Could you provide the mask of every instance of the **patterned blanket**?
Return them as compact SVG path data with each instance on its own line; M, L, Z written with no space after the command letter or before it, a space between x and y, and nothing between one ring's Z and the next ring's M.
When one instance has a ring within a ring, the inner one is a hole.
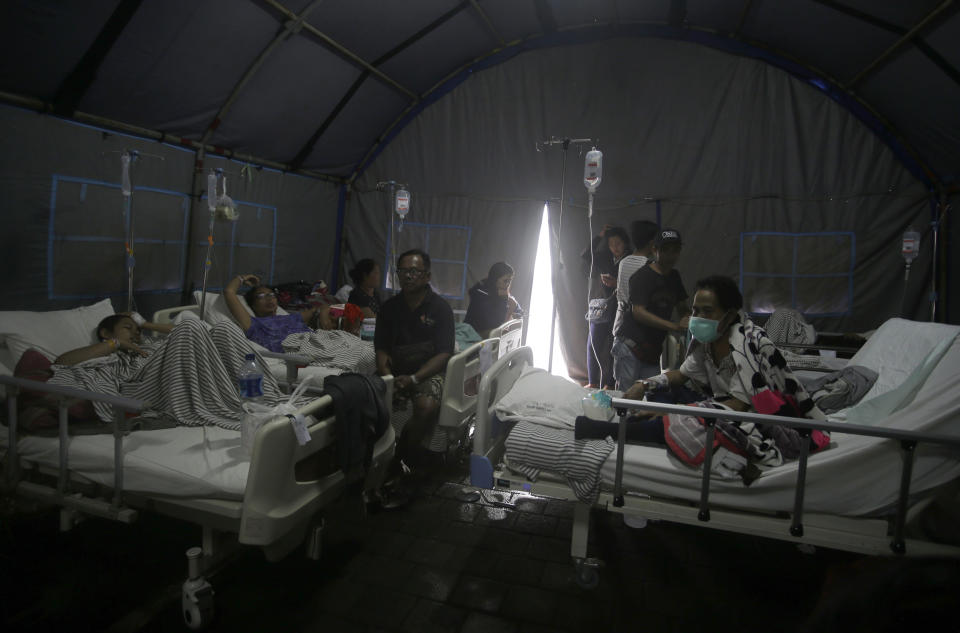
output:
M291 334L285 338L282 344L285 352L303 355L311 359L313 364L364 374L373 374L376 370L376 359L373 342L361 340L358 336L342 330L318 330Z
M236 376L248 353L256 353L238 327L228 321L217 324L209 332L199 320L187 319L178 324L166 338L156 342L146 342L141 347L149 353L147 357L123 352L69 366L54 366L54 374L49 383L102 393L139 399L148 402L147 415L171 417L181 425L194 426L211 424L238 431L243 412L237 387ZM273 406L281 400L282 395L275 378L269 371L265 371L263 385L264 395L263 404ZM96 413L103 422L111 422L113 418L112 405L95 403ZM262 368L267 366L258 354L258 362Z

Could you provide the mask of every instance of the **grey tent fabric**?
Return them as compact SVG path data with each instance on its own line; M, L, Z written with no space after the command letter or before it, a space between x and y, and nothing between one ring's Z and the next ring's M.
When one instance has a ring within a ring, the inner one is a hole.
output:
M550 136L598 137L605 156L604 180L598 195L593 230L643 217L677 227L689 238L680 267L688 285L709 272L733 275L742 284L750 309L765 311L788 302L826 329L868 329L890 315L929 319L933 281L945 296L937 318L960 319L960 293L948 293L957 266L948 249L960 239L960 226L947 212L934 281L931 226L939 201L954 202L960 181L960 9L940 0L848 2L707 0L663 3L556 0L421 0L386 4L377 0L97 0L76 4L25 0L0 6L0 100L15 107L0 107L4 215L12 230L1 237L16 277L4 306L38 309L69 306L104 293L117 297L124 283L113 152L135 147L145 155L136 177L146 186L137 196L138 304L145 312L183 297L202 273L206 217L195 181L196 170L226 165L234 197L248 203L240 225L217 227L212 287L243 267L280 280L330 278L364 255L389 259L383 194L374 190L378 180L407 182L415 201L404 240L442 253L437 279L453 302L498 259L517 265L517 298L528 305L535 237L542 203L549 201L560 258L555 276L567 361L583 357L582 286L576 256L588 241L580 148L569 150L562 230L559 214L561 152L535 152L534 143ZM910 225L922 233L921 252L906 283L897 243ZM278 168L257 170L251 183L235 177L247 162ZM72 117L80 127L30 110ZM185 226L179 200L188 200Z
M869 130L813 88L762 62L730 56L696 44L655 40L618 40L529 53L478 74L424 112L383 152L357 185L373 189L376 175L411 183L414 199L444 192L468 198L479 207L495 208L487 193L556 201L560 194L561 151L536 152L535 142L551 136L597 137L604 152L604 179L595 197L594 233L605 224L628 225L632 219L650 219L681 230L685 249L678 267L689 289L700 278L715 273L741 278L741 247L746 233L853 233L857 244L834 244L836 236L807 237L795 250L799 275L844 273L853 270L839 285L828 278L800 278L800 299L829 316L819 320L821 329L868 329L884 318L899 315L900 305L890 300L890 288L903 283L898 239L908 224L925 228L929 221L928 194ZM565 205L562 232L557 202L551 203L551 226L560 239L560 269L557 273L561 335L568 365L582 365L586 287L577 258L589 239L582 157L568 149ZM776 243L752 254L751 269L792 275L794 263L792 236L789 253ZM743 287L758 309L790 298L788 289L772 279L752 278ZM917 260L908 291L923 292L930 251ZM415 205L408 220L439 217ZM360 216L349 215L348 232L365 223ZM822 296L830 295L829 306L817 307ZM596 59L617 60L598 69ZM484 258L483 252L471 251L471 261Z
M0 234L0 245L12 267L0 309L49 309L75 307L110 295L118 309L126 309L124 222L120 155L126 150L141 152L133 167L133 214L136 308L145 314L183 302L182 289L201 288L209 219L206 200L191 204L195 155L191 151L85 127L7 107L0 107L0 124L8 133L0 136L0 199L4 200L3 219L10 229ZM227 191L237 204L242 217L235 223L216 221L214 231L215 246L208 287L216 291L241 271L259 274L269 283L329 278L334 254L338 188L335 184L251 166L249 181L243 163L208 157L205 169L222 168L227 176Z

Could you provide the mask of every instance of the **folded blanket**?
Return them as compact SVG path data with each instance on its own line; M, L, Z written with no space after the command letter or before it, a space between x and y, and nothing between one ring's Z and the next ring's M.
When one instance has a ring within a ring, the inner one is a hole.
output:
M600 468L616 444L610 437L600 440L576 440L572 430L562 430L519 421L513 428L505 442L510 469L535 481L543 469L562 475L579 500L592 504L597 500L601 481Z
M879 374L874 370L861 366L848 366L839 371L831 373L816 379L805 385L818 407L825 413L830 413L853 406L867 393L876 381Z

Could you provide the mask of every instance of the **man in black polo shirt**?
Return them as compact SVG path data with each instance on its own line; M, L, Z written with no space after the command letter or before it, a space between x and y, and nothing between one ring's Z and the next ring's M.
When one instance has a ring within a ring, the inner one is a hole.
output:
M414 249L401 254L396 265L401 292L381 305L377 319L374 341L378 374L383 375L392 374L394 378L394 412L405 410L412 403L412 416L403 428L398 443L397 458L408 464L419 454L421 442L437 421L442 394L444 373L447 362L454 352L454 319L452 309L446 301L430 289L430 256L422 250Z
M686 304L687 295L680 276L675 267L682 248L680 233L673 229L663 229L656 234L653 241L653 260L635 272L629 280L629 300L631 309L621 321L615 335L612 351L617 389L626 390L637 380L660 374L660 358L663 342L667 332L673 331L682 332L686 330L689 320L690 309ZM671 321L675 309L679 315L679 321Z

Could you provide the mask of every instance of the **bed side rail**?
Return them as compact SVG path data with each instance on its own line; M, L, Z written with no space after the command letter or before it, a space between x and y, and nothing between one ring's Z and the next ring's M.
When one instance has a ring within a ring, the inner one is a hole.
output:
M444 427L461 427L467 422L475 410L481 372L481 364L480 357L482 348L486 345L492 352L494 358L498 355L499 339L492 338L475 343L463 351L451 357L446 367L443 392L441 400L438 424Z
M482 376L476 407L476 422L471 459L471 484L480 487L488 488L492 487L493 464L499 461L503 451L503 442L505 435L502 428L494 428L493 419L494 405L513 385L525 367L533 365L533 353L530 347L519 347L497 360Z
M614 398L612 404L619 417L616 466L614 486L614 506L623 508L624 498L622 485L623 463L627 414L630 409L656 413L684 413L705 418L707 431L705 456L702 466L701 486L698 518L705 522L710 520L709 493L716 419L723 419L785 426L796 429L802 437L801 453L798 459L798 470L790 534L799 537L803 536L803 510L806 470L810 450L812 430L819 430L894 440L899 442L902 460L900 488L891 547L895 553L905 553L904 535L914 457L917 445L922 442L960 450L959 436L875 427L863 425L726 410Z
M122 506L123 484L123 447L125 428L125 421L129 414L137 414L149 406L146 402L134 399L98 393L9 376L0 376L0 384L6 388L8 412L8 442L5 484L8 491L50 502L89 514L127 522L134 521L137 512ZM114 414L112 425L114 440L114 474L113 499L109 504L100 500L73 496L70 491L68 408L76 400L86 400L105 403L113 406ZM44 393L53 396L57 403L59 428L59 464L57 488L20 480L17 435L17 401L21 390Z
M266 358L270 358L282 360L285 366L286 372L285 376L286 386L289 387L297 382L300 367L307 367L312 361L308 356L286 353L281 353L265 350L261 350L260 355Z
M199 306L194 304L195 305L178 306L155 311L151 321L157 324L171 324L176 316L183 312L190 312L199 316Z
M295 470L297 464L322 450L335 441L335 415L332 398L325 394L297 410L298 415L313 416L308 428L311 438L304 446L299 444L291 427L291 420L285 416L278 416L263 425L258 432L254 443L244 496L238 542L254 545L267 545L276 542L293 529L304 526L309 518L321 507L340 494L344 485L344 476L340 469L318 479L298 481ZM393 376L385 376L386 389L385 402L392 402ZM388 433L392 434L392 426L388 425Z

